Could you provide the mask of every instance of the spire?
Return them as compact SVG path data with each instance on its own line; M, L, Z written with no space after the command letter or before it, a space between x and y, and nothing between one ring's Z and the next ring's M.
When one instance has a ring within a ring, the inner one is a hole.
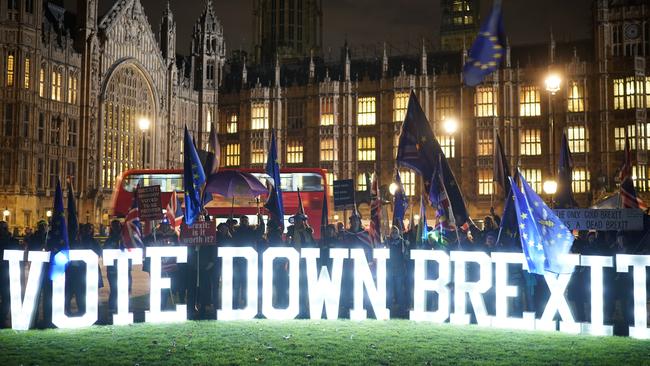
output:
M549 60L552 65L555 61L555 56L556 44L555 42L552 27L551 29L550 36L549 55Z
M345 81L350 81L351 79L351 64L349 52L349 50L346 46L345 53L345 73L344 78L345 76Z
M243 61L242 74L242 87L245 87L247 84L247 76L248 76L246 63L247 61L245 57L244 57Z
M280 87L280 66L279 57L276 53L275 73L275 85L276 87Z
M170 0L167 0L166 3L166 7L163 14L165 15L163 16L170 16L172 14L170 4Z
M512 67L511 66L511 49L509 41L509 38L506 38L506 46L505 65L508 68Z
M382 68L382 74L384 77L387 76L388 72L388 62L387 49L386 42L384 42L383 45L383 49Z
M427 52L424 37L422 40L422 46L421 61L421 65L420 67L422 75L427 75Z
M309 74L309 78L310 82L314 80L315 76L315 70L314 55L313 48L310 52Z

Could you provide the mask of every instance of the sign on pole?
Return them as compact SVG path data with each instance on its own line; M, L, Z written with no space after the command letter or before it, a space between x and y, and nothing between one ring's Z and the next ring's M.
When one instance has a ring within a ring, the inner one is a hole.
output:
M161 192L159 184L154 186L141 187L137 189L138 206L141 220L149 221L150 220L162 220L162 213Z
M633 231L638 231L643 230L644 223L643 220L643 212L636 209L557 209L554 210L557 215L567 227L572 230L620 231L618 230Z
M355 198L354 179L347 179L345 180L337 180L333 182L333 187L334 209L337 211L342 211L348 209L354 209L355 205Z
M181 226L181 242L189 246L201 246L216 245L216 222L212 220L210 221L199 221L195 223L189 228L184 221Z

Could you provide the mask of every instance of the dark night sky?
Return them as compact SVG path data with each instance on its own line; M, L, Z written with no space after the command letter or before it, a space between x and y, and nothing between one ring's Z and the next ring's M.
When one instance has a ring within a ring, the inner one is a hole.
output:
M415 47L423 37L436 43L440 21L439 0L323 0L324 12L324 35L325 48L338 49L347 37L352 49L361 45L378 45L385 41L400 49L404 49L407 40ZM512 44L538 43L547 41L552 26L557 41L588 38L590 36L592 19L592 0L503 0L505 29ZM213 0L216 12L223 25L228 50L243 48L250 49L252 36L252 0ZM192 28L196 20L204 8L205 0L171 0L171 6L177 22L177 50L181 53L188 53ZM140 0L149 18L154 32L158 32L158 25L166 0ZM100 16L106 13L115 1L111 0L100 0ZM483 17L488 12L491 1L484 0L482 6ZM73 4L76 0L66 0L66 4Z

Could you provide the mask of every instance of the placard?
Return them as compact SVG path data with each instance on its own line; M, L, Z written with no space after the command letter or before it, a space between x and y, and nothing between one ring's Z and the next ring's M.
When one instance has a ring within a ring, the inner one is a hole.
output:
M355 203L355 198L354 179L347 179L345 180L337 180L333 182L333 188L334 208L336 211L340 211L348 209L354 209Z
M189 246L201 246L216 245L216 221L197 221L190 227L183 222L181 226L181 242Z
M137 189L137 195L140 220L161 220L163 216L162 214L161 191L159 184L154 186L141 187Z
M554 210L557 215L567 227L572 230L620 231L618 230L635 231L643 230L643 212L636 209L557 209Z

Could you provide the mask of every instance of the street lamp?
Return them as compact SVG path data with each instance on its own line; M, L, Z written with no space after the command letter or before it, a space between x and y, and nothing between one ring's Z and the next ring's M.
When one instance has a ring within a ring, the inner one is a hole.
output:
M550 195L554 195L557 191L558 184L557 183L555 180L548 180L543 183L543 190L546 194Z
M3 221L5 221L8 219L6 218L10 216L10 210L9 212L8 208L4 208L6 209L3 212Z
M457 132L459 125L458 121L455 118L451 117L446 117L443 119L442 126L443 129L447 134L451 135Z
M337 221L339 220L339 215L334 215L333 218L336 222Z
M52 217L52 212L51 210L47 210L46 212L46 216L48 219Z
M138 126L142 133L142 168L145 168L146 156L146 133L149 129L151 124L150 120L146 117L141 117L138 121Z
M395 196L395 195L399 189L399 185L395 182L392 182L389 186L389 191L391 195Z
M544 82L545 84L546 90L552 94L553 95L560 90L561 82L562 81L560 76L554 73L548 74Z

